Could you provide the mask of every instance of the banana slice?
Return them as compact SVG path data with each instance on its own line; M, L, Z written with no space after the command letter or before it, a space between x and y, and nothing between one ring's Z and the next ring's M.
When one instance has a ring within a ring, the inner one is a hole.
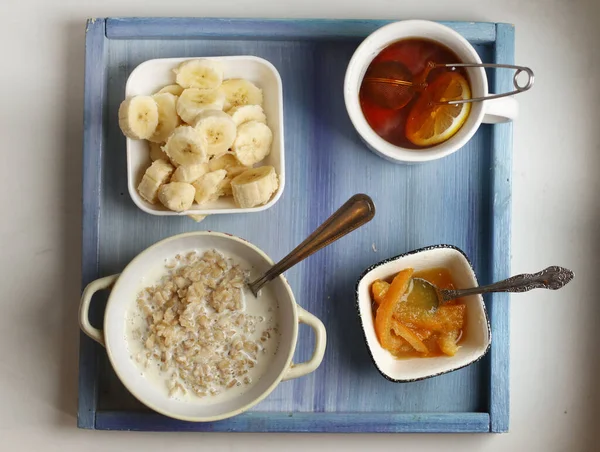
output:
M201 164L180 166L176 168L171 178L171 182L179 182L192 183L200 177L209 171L209 167L207 163Z
M189 60L182 63L174 70L177 84L185 88L196 88L213 90L219 87L223 80L223 70L220 63L214 60L200 59Z
M126 99L121 103L118 114L119 120L119 125L123 133L128 137L132 139L149 139L154 133L159 121L158 106L154 99L150 96L135 96Z
M194 88L188 88L190 89L185 89L179 97L177 104L177 112L183 121L189 124L194 124L199 114L206 110L222 110L225 102L225 94L219 90L214 90L212 91Z
M169 93L178 96L183 92L184 88L179 85L175 84L171 84L173 85L168 85L160 89L156 94L167 93Z
M240 162L237 159L232 153L228 153L220 156L212 158L209 162L209 167L210 171L215 171L221 169L226 169L233 166L241 166Z
M235 178L236 177L249 169L251 169L251 167L241 166L231 166L226 169L227 173L227 176L231 179Z
M220 87L219 90L225 94L225 102L224 109L228 110L234 107L245 105L262 105L263 101L263 97L262 90L248 80L242 79L230 79L224 81Z
M250 121L239 126L237 130L237 136L232 146L232 150L242 165L249 166L261 161L270 153L273 135L270 129L267 125L257 121Z
M271 197L278 189L278 178L273 166L261 166L263 167L253 168L247 170L236 177L231 182L232 190L235 203L241 208L248 208L263 205L268 202Z
M228 153L219 157L211 159L209 162L209 168L212 172L220 169L224 169L227 171L227 175L220 185L225 196L232 196L231 180L235 177L248 169L248 167L242 165L232 153Z
M242 105L229 109L227 112L232 118L237 127L244 123L251 121L257 121L266 124L267 120L263 108L259 105Z
M154 134L149 139L149 141L160 143L165 142L172 133L176 127L180 125L180 119L177 113L176 108L178 97L170 93L160 93L152 96L158 107L158 122Z
M204 220L208 215L199 215L191 214L187 216L189 217L198 223Z
M160 187L158 193L158 198L163 205L172 211L181 212L189 209L193 203L196 191L194 187L191 184L182 182L171 182Z
M221 184L228 173L224 170L218 170L207 173L202 176L192 184L196 190L195 201L199 204L204 204L218 199L218 197L222 195Z
M174 167L165 160L160 159L153 162L151 166L146 171L137 189L141 197L152 204L156 204L158 191L161 185L166 184L174 170Z
M197 116L197 121L194 127L201 136L203 147L209 156L218 156L227 152L233 143L236 137L236 126L233 120L228 114L218 110L206 110Z
M176 166L189 166L198 164L207 163L208 159L205 151L202 146L202 141L198 132L192 126L179 126L174 131L165 144L162 149Z
M162 145L164 145L164 143L156 143L148 141L149 147L150 160L155 161L161 159L168 161L169 159L162 149Z
M237 171L233 172L228 171L226 176L221 183L220 188L222 192L223 196L233 196L233 191L231 183L234 178L248 169L247 167L236 167Z

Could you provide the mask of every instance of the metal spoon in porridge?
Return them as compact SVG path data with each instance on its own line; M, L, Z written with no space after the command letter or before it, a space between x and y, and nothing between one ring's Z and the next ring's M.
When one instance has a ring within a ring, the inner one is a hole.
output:
M279 262L269 269L265 274L249 284L249 288L256 297L262 286L272 280L317 251L325 247L370 221L375 216L375 206L371 198L364 194L357 194L352 197L320 226L304 241Z
M434 311L441 305L451 300L467 296L495 292L525 292L537 288L541 288L553 290L560 289L572 280L574 276L572 271L562 267L556 266L552 266L534 274L520 274L492 284L468 289L457 289L453 290L445 289L440 289L431 283L421 278L413 278L413 286L411 292L417 296L420 301L419 305L426 309L430 309Z

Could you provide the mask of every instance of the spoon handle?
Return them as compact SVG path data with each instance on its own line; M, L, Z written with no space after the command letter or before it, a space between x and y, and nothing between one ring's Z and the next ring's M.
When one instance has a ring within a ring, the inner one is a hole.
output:
M375 207L371 198L364 194L357 194L353 196L320 226L304 241L270 269L260 278L249 284L251 291L256 295L262 286L317 251L327 246L371 220L375 214Z
M556 266L552 266L534 274L520 274L492 284L469 289L445 290L440 291L444 301L448 301L465 296L493 292L525 292L537 288L543 288L553 290L559 289L565 285L573 279L574 275L572 271L562 267Z

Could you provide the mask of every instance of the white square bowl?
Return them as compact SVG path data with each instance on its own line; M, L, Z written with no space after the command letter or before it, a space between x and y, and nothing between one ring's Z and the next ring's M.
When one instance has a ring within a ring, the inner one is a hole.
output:
M141 209L150 214L163 216L223 214L257 212L267 209L275 204L282 195L285 184L284 137L283 122L283 97L281 77L276 68L268 61L255 56L226 56L222 57L197 57L204 59L218 60L224 68L224 79L243 78L251 81L263 90L263 106L267 119L267 123L273 133L273 142L271 152L259 165L273 165L279 177L279 187L269 202L264 205L251 208L238 208L231 197L221 197L216 201L182 212L171 211L159 204L151 204L144 200L136 190L145 171L151 164L148 143L144 140L133 140L126 137L128 190L133 201ZM175 84L175 77L173 70L182 62L193 58L169 58L148 60L137 66L131 73L126 83L125 97L137 95L148 95L153 94L166 85Z
M378 263L365 270L357 283L356 300L366 342L372 359L379 372L387 379L394 382L405 382L416 381L454 371L478 361L485 355L491 345L491 329L482 295L476 295L463 298L467 308L467 324L465 329L467 333L456 355L425 358L418 357L405 359L398 359L380 345L375 331L370 288L373 282L378 279L389 279L403 269L413 268L415 272L432 268L443 267L449 269L457 288L469 288L478 286L477 278L471 264L465 254L459 249L450 245L438 245L413 251Z

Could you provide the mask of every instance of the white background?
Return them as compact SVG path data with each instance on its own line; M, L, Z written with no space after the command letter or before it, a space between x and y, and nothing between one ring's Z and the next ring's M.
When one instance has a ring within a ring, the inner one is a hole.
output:
M3 59L0 74L0 172L2 209L0 225L0 451L72 451L193 450L229 451L240 450L361 450L370 449L437 451L585 451L598 450L594 445L600 423L599 344L600 299L592 286L599 283L600 219L600 2L596 0L416 0L295 0L179 1L175 0L1 0L0 5L0 42ZM535 271L553 263L574 269L577 279L561 292L538 291L513 297L511 324L511 433L500 435L353 435L163 434L79 431L75 427L78 341L77 312L80 282L82 116L85 21L86 17L129 16L316 17L341 18L412 18L511 22L517 27L517 62L534 68L537 78L534 90L520 96L521 116L515 125L514 148L512 268L514 272Z

